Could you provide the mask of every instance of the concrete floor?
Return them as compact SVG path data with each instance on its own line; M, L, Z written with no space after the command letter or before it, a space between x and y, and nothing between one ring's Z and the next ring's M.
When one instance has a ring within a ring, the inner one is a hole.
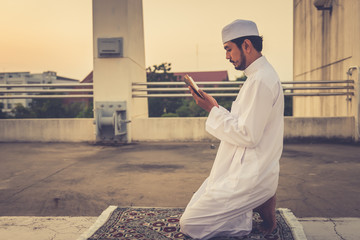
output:
M51 216L53 220L55 216L86 217L80 221L85 221L85 230L102 211L110 205L127 206L185 207L192 194L209 174L217 149L218 144L207 142L203 143L195 142L173 143L155 142L150 143L138 143L122 146L102 146L83 143L0 143L0 216L10 216L9 223L3 222L4 218L0 218L0 236L4 236L1 230L10 229L11 223L28 221L14 216ZM360 145L299 143L297 144L285 144L281 164L280 180L277 195L277 207L288 208L302 221L304 226L309 223L308 219L316 219L305 230L317 223L333 229L334 222L329 220L347 218L355 219L360 217ZM73 229L82 229L80 224ZM211 148L211 144L215 144L215 149Z
M97 217L0 217L0 240L75 240L84 232L96 221ZM304 231L308 240L358 240L360 235L360 218L299 218L299 222L303 225Z

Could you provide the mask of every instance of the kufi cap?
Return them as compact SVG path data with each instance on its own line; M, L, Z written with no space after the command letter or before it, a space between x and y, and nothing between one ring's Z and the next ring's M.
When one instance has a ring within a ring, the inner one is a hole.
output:
M231 23L225 26L222 30L222 39L223 43L225 43L231 40L242 37L247 36L259 36L259 33L256 25L253 21L245 20L236 20Z

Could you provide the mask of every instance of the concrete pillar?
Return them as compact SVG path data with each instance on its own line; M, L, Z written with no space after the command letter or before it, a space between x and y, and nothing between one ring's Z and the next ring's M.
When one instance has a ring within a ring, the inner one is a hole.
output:
M135 118L148 118L147 99L132 99L132 82L146 82L145 52L144 47L143 15L142 4L142 0L93 0L93 48L94 64L93 68L94 90L94 106L98 102L111 102L126 101L127 109L127 119L130 121ZM98 38L122 38L123 44L123 53L122 57L98 57ZM127 142L131 142L131 122L128 126Z

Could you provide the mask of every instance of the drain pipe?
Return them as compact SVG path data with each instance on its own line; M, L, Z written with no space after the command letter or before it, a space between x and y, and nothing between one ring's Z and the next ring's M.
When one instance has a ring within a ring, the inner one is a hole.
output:
M353 71L356 70L358 74L358 76L356 80L353 81L355 81L354 86L355 84L354 95L355 100L353 103L353 107L355 119L355 128L354 139L357 143L359 141L360 137L360 70L359 72L360 68L359 66L350 66L347 72L348 77L353 75Z

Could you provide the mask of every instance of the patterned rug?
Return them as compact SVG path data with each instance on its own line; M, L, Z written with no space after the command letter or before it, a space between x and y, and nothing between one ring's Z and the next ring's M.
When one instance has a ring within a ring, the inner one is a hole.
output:
M82 234L78 240L154 240L167 240L171 239L186 240L191 239L180 232L179 220L184 209L182 208L122 208L115 206L111 206L104 211L91 228ZM255 239L260 240L264 239L279 240L307 240L301 225L289 209L276 209L276 215L277 227L273 233L265 236L258 230L258 226L262 223L258 214L254 212L253 219L253 229L250 235L239 238L212 238L218 240L238 239L245 240Z

